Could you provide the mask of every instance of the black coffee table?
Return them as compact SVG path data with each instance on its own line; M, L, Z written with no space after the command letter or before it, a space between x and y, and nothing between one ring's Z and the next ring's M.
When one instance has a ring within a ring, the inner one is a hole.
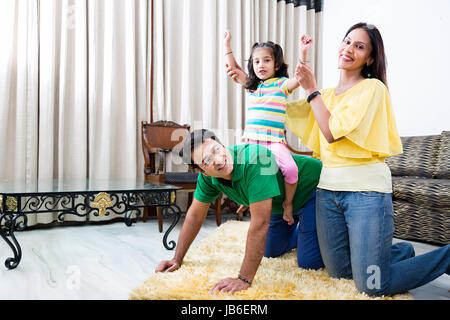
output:
M68 214L84 217L92 213L95 216L106 216L112 213L124 215L124 221L127 226L132 226L131 217L134 211L136 218L141 214L139 208L157 206L162 208L161 212L164 217L173 217L171 224L163 236L163 244L167 250L173 250L177 244L173 240L167 243L168 235L178 222L181 214L180 208L175 204L176 192L181 187L144 181L128 180L107 180L103 181L97 180L51 180L43 181L39 180L27 183L15 181L0 181L0 235L12 250L14 257L10 257L5 260L5 266L9 269L15 269L21 261L22 251L15 235L15 231L23 231L27 226L27 215L48 212L58 213L57 217L58 221L64 221L64 216Z

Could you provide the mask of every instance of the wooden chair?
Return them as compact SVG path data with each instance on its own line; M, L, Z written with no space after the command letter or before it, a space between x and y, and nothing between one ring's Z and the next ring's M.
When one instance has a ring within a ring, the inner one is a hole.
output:
M299 155L307 156L311 157L313 153L312 151L303 151L297 150L291 146L290 146L288 141L286 141L286 145L289 150L293 153ZM288 131L284 130L285 136L287 136L287 132Z
M181 149L181 143L186 135L189 134L190 125L180 125L171 121L160 121L149 123L141 121L142 141L142 145L145 162L144 168L145 180L149 181L169 184L181 187L183 191L189 192L188 199L188 208L192 201L193 191L195 191L198 173L193 171L183 172L166 172L165 157L167 153L174 151L178 154L177 150ZM217 227L221 224L221 202L222 194L220 194L215 206ZM160 208L157 208L156 211L158 222L159 231L162 232L162 218ZM145 222L148 216L150 208L144 208L143 221ZM159 163L156 165L156 154L159 154Z
M298 155L302 155L311 157L313 153L312 151L301 151L297 150L289 145L290 144L286 144L287 148L293 153Z

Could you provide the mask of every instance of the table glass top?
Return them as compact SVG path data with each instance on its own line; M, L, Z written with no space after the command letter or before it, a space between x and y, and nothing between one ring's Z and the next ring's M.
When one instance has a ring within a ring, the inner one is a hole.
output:
M182 188L176 186L140 180L128 179L130 180L124 179L115 180L111 179L105 180L89 180L86 179L82 180L39 180L30 182L1 180L0 183L0 194L14 194L37 193L89 192L114 191L118 192L133 191L169 191L181 189Z

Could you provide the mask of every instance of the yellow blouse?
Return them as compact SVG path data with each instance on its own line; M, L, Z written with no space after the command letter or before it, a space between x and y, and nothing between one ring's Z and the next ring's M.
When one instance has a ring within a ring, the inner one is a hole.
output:
M313 114L310 104L304 99L288 103L286 111L287 115L286 124L302 141L302 143L312 150L314 157L321 159L324 167L341 167L383 162L386 157L403 153L401 142L396 125L388 89L382 82L376 79L365 79L341 94L335 96L335 88L321 90L322 98L330 113L329 128L335 140L344 137L338 141L329 144L321 132Z

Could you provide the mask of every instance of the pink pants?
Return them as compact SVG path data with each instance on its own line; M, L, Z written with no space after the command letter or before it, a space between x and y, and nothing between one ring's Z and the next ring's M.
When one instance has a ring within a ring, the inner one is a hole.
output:
M291 154L286 145L280 142L265 141L246 139L246 143L253 144L259 144L264 146L270 150L274 156L278 166L282 173L284 177L285 182L289 184L297 183L298 179L298 168Z

